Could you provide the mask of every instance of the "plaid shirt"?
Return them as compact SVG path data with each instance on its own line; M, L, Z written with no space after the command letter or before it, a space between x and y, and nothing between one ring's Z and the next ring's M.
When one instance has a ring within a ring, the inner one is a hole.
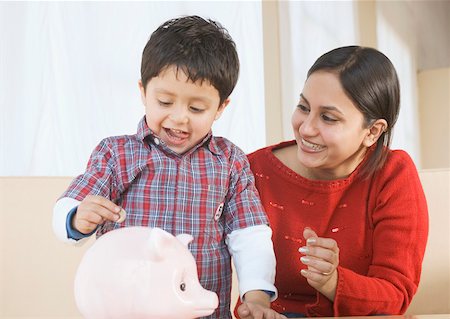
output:
M207 318L231 318L230 309L231 274L230 257L225 241L226 235L236 230L255 225L268 224L264 210L260 202L246 156L239 148L224 138L214 137L209 133L202 142L186 153L181 155L172 151L148 128L144 117L139 124L137 134L129 136L122 136L106 138L96 147L91 156L85 173L75 178L63 196L81 201L88 195L98 195L108 198L125 209L128 217L122 224L108 222L98 227L97 236L119 227L136 226L159 227L175 235L185 233L190 234L195 238L189 247L196 260L200 281L203 287L218 294L220 303L215 313Z

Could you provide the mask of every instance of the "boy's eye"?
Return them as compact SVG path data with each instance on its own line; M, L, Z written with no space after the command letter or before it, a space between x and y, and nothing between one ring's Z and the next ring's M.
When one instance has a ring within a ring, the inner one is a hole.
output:
M194 107L196 106L192 106L191 105L190 110L195 113L199 113L203 111L203 110L202 108Z
M164 106L168 106L172 104L172 103L168 101L164 101L158 100L159 105Z

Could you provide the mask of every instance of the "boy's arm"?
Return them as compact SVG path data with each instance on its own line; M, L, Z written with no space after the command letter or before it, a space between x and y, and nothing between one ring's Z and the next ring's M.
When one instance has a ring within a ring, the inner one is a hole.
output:
M64 242L71 244L82 244L90 236L86 236L86 237L79 240L74 239L69 235L71 224L67 222L69 215L73 209L77 207L81 202L72 198L68 197L63 197L57 201L54 207L53 212L53 229L58 239Z
M247 292L256 291L265 291L272 295L270 301L277 299L277 290L274 285L276 261L271 238L272 234L272 230L266 225L257 225L233 231L232 233L227 236L227 243L229 251L232 256L237 274L239 285L239 289L241 300Z

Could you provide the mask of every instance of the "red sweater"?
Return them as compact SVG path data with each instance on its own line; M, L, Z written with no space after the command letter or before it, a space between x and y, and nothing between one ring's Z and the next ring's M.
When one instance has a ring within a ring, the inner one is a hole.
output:
M272 308L279 312L303 313L309 316L346 316L382 314L394 315L404 313L416 292L420 277L422 261L428 236L428 215L426 201L416 168L408 154L403 151L391 151L384 167L371 178L364 180L359 177L357 168L347 179L331 181L308 180L300 176L281 163L270 151L275 148L295 144L293 140L257 151L248 155L262 201L268 215L273 232L273 239L277 263L275 284L279 292L279 298L272 303ZM319 236L332 238L337 241L339 249L338 283L334 303L310 287L299 271L306 267L300 262L298 248L305 245L302 233L305 226L311 227Z

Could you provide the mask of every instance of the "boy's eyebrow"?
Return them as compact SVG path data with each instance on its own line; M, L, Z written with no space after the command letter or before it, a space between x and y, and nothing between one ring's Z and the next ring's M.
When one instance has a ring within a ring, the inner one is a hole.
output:
M194 101L198 101L207 103L211 103L212 102L210 98L199 96L193 96L189 98ZM173 92L162 88L156 88L154 91L157 93L165 94L173 96L176 96L176 93Z
M324 106L320 106L320 108L325 109L331 111L335 111L341 114L343 114L342 111L337 108L338 107L333 106L329 106L323 105ZM300 98L304 100L305 100L305 102L309 105L310 105L309 101L306 98L301 92L300 94Z

